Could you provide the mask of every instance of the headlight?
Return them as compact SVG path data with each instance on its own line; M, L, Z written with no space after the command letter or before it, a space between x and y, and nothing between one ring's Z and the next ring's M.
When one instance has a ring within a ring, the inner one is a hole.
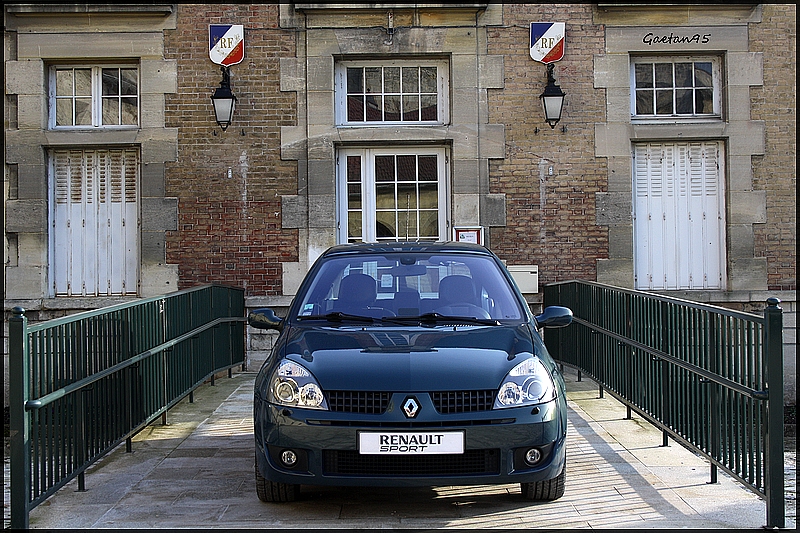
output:
M500 386L493 408L498 409L533 405L547 402L556 398L556 390L551 376L539 358L534 356L522 362L511 369Z
M284 359L272 375L269 397L270 401L278 405L326 410L328 409L322 390L310 372L300 364Z

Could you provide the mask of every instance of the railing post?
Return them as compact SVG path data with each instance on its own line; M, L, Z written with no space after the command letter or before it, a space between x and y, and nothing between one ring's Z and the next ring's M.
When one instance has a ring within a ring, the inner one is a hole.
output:
M9 320L9 373L10 417L10 446L11 460L10 471L11 529L29 529L29 505L31 489L30 477L31 473L30 452L30 418L25 406L29 396L29 364L27 334L27 319L24 308L14 307L12 316Z
M719 395L720 387L715 383L709 381L710 393L710 409L708 422L710 425L710 456L717 461L720 457L721 435L721 425L720 400ZM710 313L709 340L708 345L711 351L709 365L709 369L713 374L718 374L719 370L721 355L721 350L718 332L719 326L717 316ZM714 484L718 482L718 469L716 464L711 461L710 479L710 483Z
M662 409L661 416L665 427L669 427L672 422L671 411L672 413L672 407L670 403L669 386L669 374L670 368L666 361L659 358L661 375L661 395ZM662 301L660 307L661 312L660 316L661 320L661 351L671 355L671 348L668 339L669 334L668 323L669 305ZM668 431L662 430L662 447L669 447Z
M783 359L782 310L778 305L781 300L769 297L764 314L764 351L766 359L767 403L766 456L765 463L767 470L765 476L765 489L767 504L767 527L785 528L785 513L783 467L783 420L784 416L783 401Z

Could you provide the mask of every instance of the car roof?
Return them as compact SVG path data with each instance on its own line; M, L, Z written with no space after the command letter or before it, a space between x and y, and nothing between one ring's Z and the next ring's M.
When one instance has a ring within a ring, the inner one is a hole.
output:
M425 242L421 241L364 243L341 244L331 247L322 254L323 258L338 255L345 255L365 253L396 253L413 252L436 253L446 253L450 252L461 253L467 252L493 255L488 249L478 244L452 241Z

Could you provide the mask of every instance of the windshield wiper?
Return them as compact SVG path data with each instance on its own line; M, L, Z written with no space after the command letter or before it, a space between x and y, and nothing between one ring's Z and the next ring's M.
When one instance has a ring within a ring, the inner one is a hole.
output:
M323 315L298 316L296 320L326 320L330 322L337 322L350 321L374 323L376 319L374 317L350 314L339 312L333 312Z
M417 316L409 316L387 317L380 319L385 322L395 322L403 324L411 323L433 324L446 323L487 325L500 325L499 321L495 319L490 319L467 316L456 316L444 315L434 312L430 312Z

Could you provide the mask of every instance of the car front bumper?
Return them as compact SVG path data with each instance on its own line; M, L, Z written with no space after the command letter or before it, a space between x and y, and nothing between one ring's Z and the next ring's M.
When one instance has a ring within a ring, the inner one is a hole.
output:
M525 407L469 413L440 415L432 408L425 393L416 394L422 406L419 416L412 420L403 416L399 409L380 415L367 415L282 407L256 398L254 415L257 467L264 478L271 481L292 484L358 486L418 486L527 483L555 478L561 473L565 461L566 405L563 397L535 407ZM421 454L412 449L396 450L394 454L363 454L359 452L359 436L361 432L409 435L439 435L443 433L463 433L463 453L443 454ZM526 464L525 453L534 446L542 452L542 458L534 465ZM295 462L290 467L282 460L287 449L294 454ZM407 394L393 397L393 405L399 405Z

